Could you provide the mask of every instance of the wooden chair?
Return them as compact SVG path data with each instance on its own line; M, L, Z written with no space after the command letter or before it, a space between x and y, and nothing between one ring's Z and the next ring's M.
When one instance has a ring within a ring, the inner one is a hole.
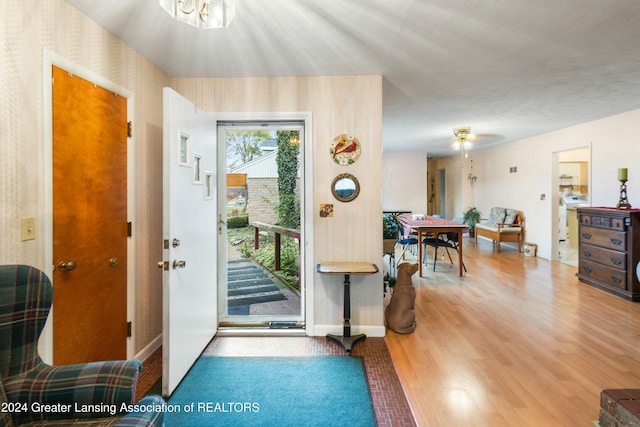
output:
M492 240L497 247L497 251L500 252L502 242L510 242L517 243L519 252L522 252L522 245L524 238L524 220L521 213L513 209L509 209L493 207L490 212L489 217L485 219L477 219L475 225L475 240L476 244L479 236Z

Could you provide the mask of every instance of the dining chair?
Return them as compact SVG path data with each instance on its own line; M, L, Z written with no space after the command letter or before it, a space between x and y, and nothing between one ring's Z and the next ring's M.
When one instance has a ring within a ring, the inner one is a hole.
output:
M400 227L399 234L399 239L397 243L396 242L396 247L400 246L402 250L401 254L396 263L396 268L405 258L405 254L409 249L413 255L417 257L418 251L418 244L417 233L409 227L404 225Z
M459 251L459 241L457 232L447 232L443 233L439 233L434 237L428 237L423 240L424 249L423 254L423 262L427 265L426 256L426 246L434 247L434 253L433 270L435 273L438 253L438 249L445 250L450 260L451 264L453 264L452 258L448 249L452 249L458 252L458 256L460 256ZM463 260L462 265L465 272L467 272L467 270Z
M418 243L418 239L413 237L401 237L396 244L395 247L402 246L402 251L396 263L396 268L402 261L405 257L406 252L410 249L417 248Z

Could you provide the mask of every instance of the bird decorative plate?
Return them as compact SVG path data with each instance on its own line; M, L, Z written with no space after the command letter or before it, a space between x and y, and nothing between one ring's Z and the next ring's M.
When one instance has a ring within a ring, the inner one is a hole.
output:
M340 134L333 139L333 143L331 144L330 153L334 162L344 166L353 164L357 161L361 153L361 149L359 141L351 135L345 134Z

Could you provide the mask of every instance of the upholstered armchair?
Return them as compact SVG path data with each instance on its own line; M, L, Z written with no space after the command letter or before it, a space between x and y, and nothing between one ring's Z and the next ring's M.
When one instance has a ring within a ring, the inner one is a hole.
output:
M22 265L0 265L0 397L2 408L0 415L0 426L83 425L97 426L110 425L143 426L159 426L163 424L163 414L160 409L164 399L159 396L148 396L134 404L136 384L142 364L137 360L96 362L63 366L52 366L44 363L39 356L37 349L38 339L42 331L52 303L52 286L47 276L38 269Z

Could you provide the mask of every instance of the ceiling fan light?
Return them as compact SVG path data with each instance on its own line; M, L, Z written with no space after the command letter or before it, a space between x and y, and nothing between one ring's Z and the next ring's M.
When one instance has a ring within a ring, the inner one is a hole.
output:
M452 149L458 151L462 148L465 154L473 147L473 141L477 135L471 133L471 127L467 126L462 127L454 128L453 132L455 136L451 139L452 143Z
M466 126L462 127L454 128L453 132L455 136L461 138L465 138L470 134L471 128L472 127Z

